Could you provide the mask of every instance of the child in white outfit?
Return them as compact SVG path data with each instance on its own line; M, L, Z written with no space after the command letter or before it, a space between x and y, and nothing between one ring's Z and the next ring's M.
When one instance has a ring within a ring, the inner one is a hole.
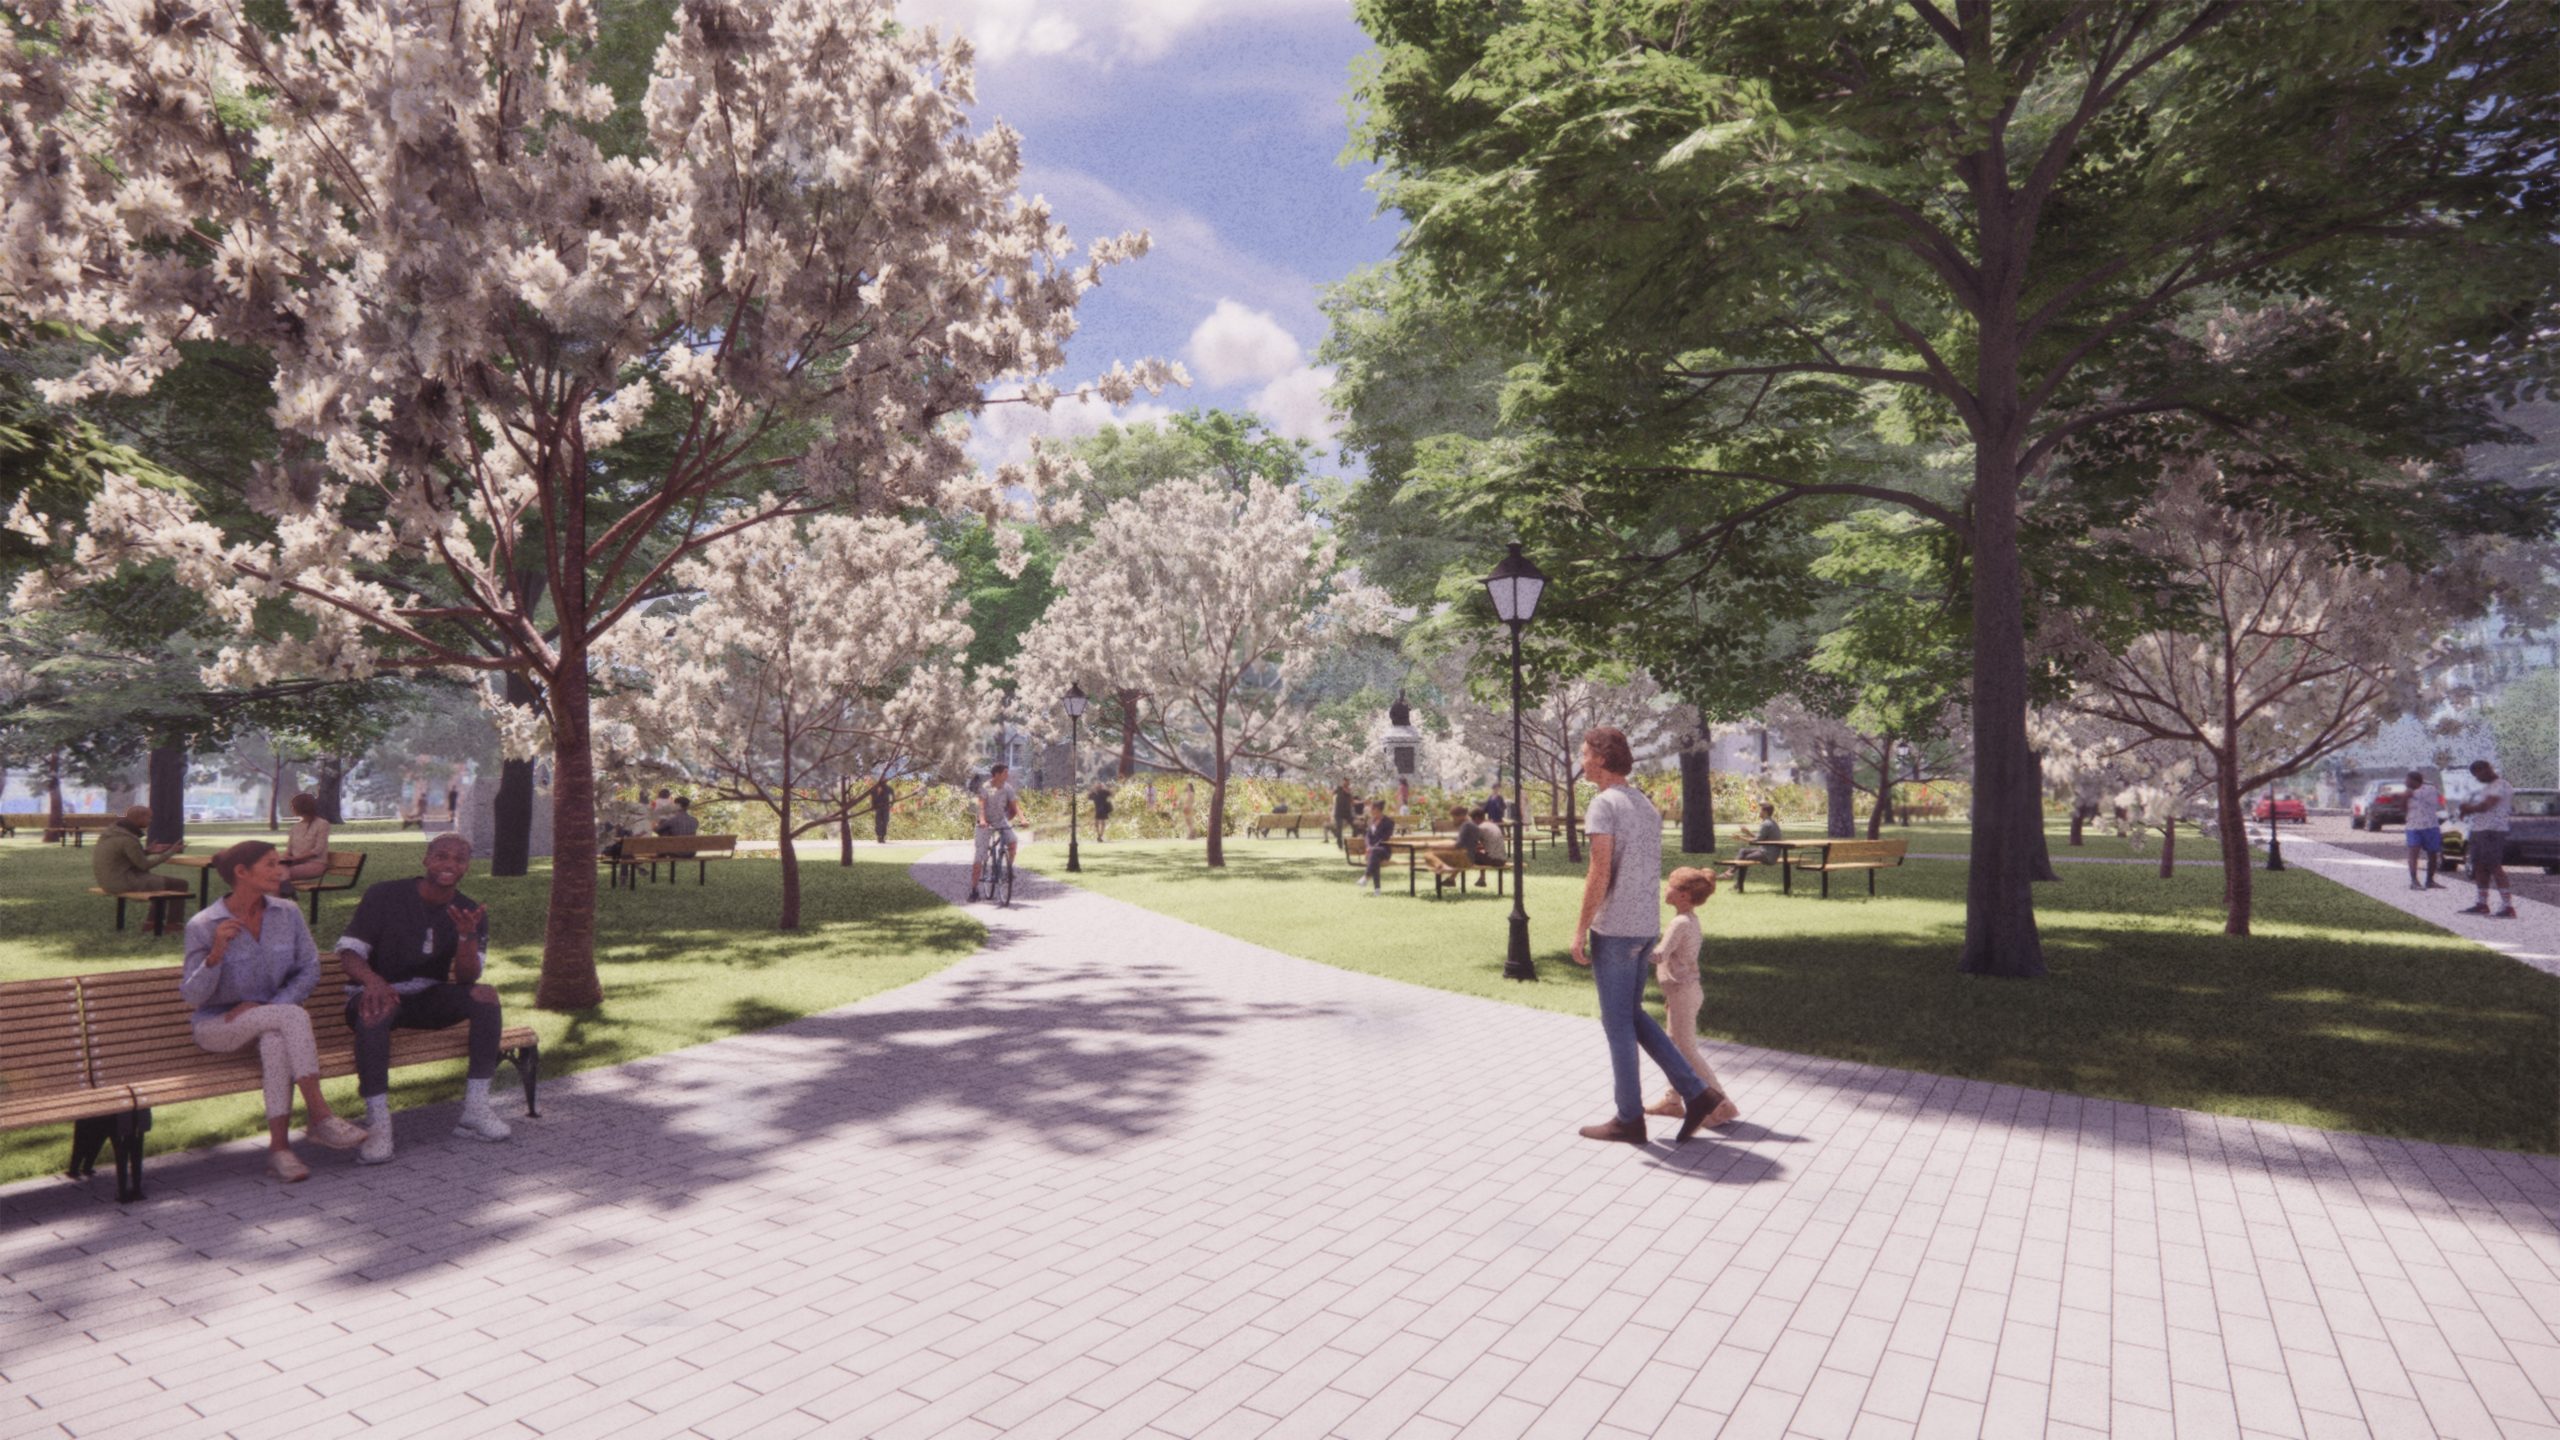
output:
M1700 964L1703 937L1695 909L1713 895L1717 877L1711 872L1685 866L1674 870L1666 881L1665 902L1675 910L1675 918L1651 954L1665 1002L1665 1029L1680 1053L1710 1089L1729 1094L1702 1054L1696 1037L1696 1023L1704 1000ZM1679 1093L1670 1090L1648 1110L1655 1115L1685 1114ZM1706 1125L1724 1125L1739 1118L1739 1108L1727 1097L1707 1118Z

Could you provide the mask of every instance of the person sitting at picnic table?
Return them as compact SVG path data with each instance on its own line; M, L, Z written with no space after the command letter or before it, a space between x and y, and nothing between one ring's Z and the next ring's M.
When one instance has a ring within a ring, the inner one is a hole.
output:
M653 825L656 835L667 837L684 837L699 833L699 821L691 814L689 797L679 796L672 799L672 810L663 812Z
M1380 889L1382 868L1389 854L1387 843L1395 833L1395 822L1388 816L1384 799L1372 799L1367 804L1369 822L1365 832L1366 853L1364 874L1359 883L1364 896L1375 893Z
M471 843L459 833L446 832L428 844L421 877L385 881L368 888L335 948L349 983L345 1017L354 1033L358 1091L366 1102L366 1138L358 1154L364 1164L380 1164L393 1158L393 1125L387 1098L392 1029L441 1029L469 1024L465 1095L454 1133L491 1142L508 1140L512 1129L492 1111L489 1092L500 1056L502 1013L497 991L480 982L488 933L487 911L458 890L473 857Z
M1781 827L1774 817L1774 804L1764 801L1760 807L1761 819L1756 830L1750 827L1738 827L1737 834L1742 840L1765 842L1783 839ZM1738 854L1737 859L1764 863L1777 863L1782 855L1778 850L1757 844L1748 844Z
M293 1091L302 1092L311 1141L335 1149L355 1148L367 1141L367 1131L334 1114L322 1093L317 1040L304 1004L320 977L316 946L297 906L280 894L288 870L281 853L269 842L248 839L215 855L211 866L230 888L229 895L190 918L185 931L185 962L179 993L195 1008L191 1026L196 1043L207 1052L230 1053L255 1045L259 1053L270 1139L268 1165L278 1179L290 1184L309 1178L309 1169L293 1150L289 1137Z
M101 833L92 853L93 881L100 890L117 895L148 894L157 897L185 897L189 886L176 878L152 873L178 852L178 842L148 845L144 838L154 814L146 804L129 807L117 822ZM153 898L149 905L144 933L162 935L175 925L176 904L172 899Z
M1483 807L1477 807L1470 811L1462 812L1464 817L1456 829L1456 846L1467 855L1471 863L1481 865L1499 864L1501 857L1499 853L1501 844L1499 828L1490 824L1487 810Z
M281 859L287 877L278 894L290 898L296 894L294 882L315 879L324 874L328 867L328 844L332 828L314 796L306 792L295 794L287 804L298 819L289 831Z

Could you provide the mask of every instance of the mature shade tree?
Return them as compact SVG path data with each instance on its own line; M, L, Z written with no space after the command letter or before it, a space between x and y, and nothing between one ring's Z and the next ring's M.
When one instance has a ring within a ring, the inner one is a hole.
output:
M627 686L602 702L605 715L631 723L644 750L666 756L721 798L764 806L776 818L783 883L777 929L796 930L801 924L799 837L848 822L870 799L870 785L849 783L883 765L951 773L965 769L970 746L993 714L993 692L982 682L973 689L956 661L971 639L964 608L953 604L958 571L934 552L924 526L885 518L825 516L804 523L757 527L709 545L676 567L676 583L699 601L668 616L646 613L598 649Z
M1580 475L1615 466L1715 493L1734 524L1844 490L1782 441L1809 421L1876 407L1924 433L1959 429L1972 462L1952 495L1912 484L1859 484L1855 494L1923 516L1958 536L1968 556L1977 782L1962 969L2002 977L2044 972L2029 883L2042 842L2027 714L2032 537L2083 528L2071 512L2138 500L2080 484L2058 454L2135 417L2171 417L2292 475L2280 503L2345 519L2376 549L2417 544L2446 523L2491 523L2453 483L2385 518L2336 457L2444 457L2493 429L2488 400L2538 386L2550 367L2551 236L2560 220L2560 13L2547 6L2378 3L2316 8L2215 1L1807 6L1794 2L1361 0L1357 12L1382 49L1360 97L1386 200L1411 222L1404 245L1484 333L1531 359L1510 404L1564 443L1546 468ZM2282 366L2203 344L2196 316L2231 292L2329 296L2350 320Z
M1335 543L1301 494L1255 476L1236 487L1217 474L1166 482L1107 507L1088 540L1058 564L1059 597L1026 637L1016 672L1025 703L1047 708L1074 683L1093 695L1133 688L1148 697L1128 735L1139 756L1161 769L1197 777L1209 786L1206 863L1222 868L1228 782L1240 764L1292 764L1303 758L1312 723L1303 688L1322 651L1382 625L1383 596L1338 574Z
M2422 679L2443 657L2444 636L2486 602L2488 584L2477 563L2459 563L2424 576L2397 567L2342 564L2325 536L2285 517L2237 514L2222 491L2230 481L2206 462L2192 462L2137 516L2136 538L2201 599L2191 622L2145 635L2128 645L2090 644L2080 655L2085 683L2074 707L2105 725L2151 742L2150 750L2192 761L2195 786L2213 800L2225 880L2226 935L2250 933L2253 874L2244 828L2245 798L2368 739L2393 710L2423 708Z
M922 502L992 514L1048 485L1046 465L971 478L949 417L981 408L998 379L1049 374L1102 267L1144 251L1143 236L1103 242L1080 264L1044 206L1018 198L1019 137L1003 125L971 130L969 49L902 25L878 0L687 0L655 58L630 153L609 152L588 132L615 117L612 95L587 69L594 13L574 0L413 0L380 8L297 3L289 32L262 30L227 3L102 6L20 0L14 18L53 41L0 49L0 173L13 203L0 217L0 309L83 326L118 343L47 398L147 388L192 337L258 351L274 366L273 420L287 447L253 495L273 535L243 539L203 522L182 499L110 479L79 540L84 569L161 556L244 632L272 609L291 612L283 638L232 647L217 674L351 676L390 666L519 675L533 684L553 756L556 860L537 1004L565 1010L597 1004L590 652L695 549L755 525L837 506L884 511ZM592 494L644 421L675 437L657 468L600 514ZM1176 373L1154 365L1109 374L1094 391L1117 402ZM537 614L516 579L528 570L547 581ZM1035 377L1021 398L1047 405L1058 391Z

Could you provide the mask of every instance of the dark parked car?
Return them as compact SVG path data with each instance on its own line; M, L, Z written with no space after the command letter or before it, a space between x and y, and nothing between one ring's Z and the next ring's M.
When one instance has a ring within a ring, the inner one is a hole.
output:
M2386 825L2405 825L2407 819L2408 791L2403 784L2396 782L2375 782L2351 803L2351 826L2360 830L2377 831Z
M2511 802L2512 817L2505 857L2511 867L2535 866L2547 874L2560 874L2560 789L2518 789ZM2445 854L2459 860L2465 853L2469 822L2454 815L2454 806L2449 803L2446 819Z
M2277 823L2288 821L2299 824L2307 824L2307 807L2300 798L2286 795L2259 798L2251 812L2252 819Z

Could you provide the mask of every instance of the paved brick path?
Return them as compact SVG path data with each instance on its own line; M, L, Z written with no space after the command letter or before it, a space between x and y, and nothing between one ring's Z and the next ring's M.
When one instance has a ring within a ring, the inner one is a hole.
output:
M152 1199L122 1214L93 1187L37 1182L0 1193L0 1434L781 1436L1719 1435L2560 1435L2560 1167L2547 1159L2358 1139L1730 1048L1716 1058L1749 1118L1729 1139L1640 1150L1581 1142L1571 1129L1605 1111L1605 1061L1591 1022L1410 988L1278 956L1093 896L1038 884L982 954L930 980L840 1012L558 1084L508 1147L447 1139L434 1111L406 1117L399 1164L373 1171L321 1154L310 1184L273 1186L243 1146L156 1164ZM948 890L957 872L929 861L918 873Z

